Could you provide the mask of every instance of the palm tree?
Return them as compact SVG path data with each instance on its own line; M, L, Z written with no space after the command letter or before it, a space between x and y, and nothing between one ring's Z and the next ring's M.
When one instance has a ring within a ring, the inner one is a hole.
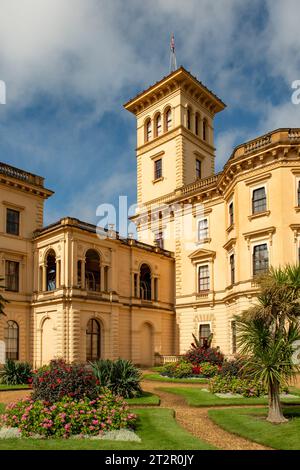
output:
M296 349L295 341L300 340L300 331L298 321L300 317L300 266L288 265L282 268L272 268L265 274L256 279L260 290L257 304L245 312L239 317L235 318L237 327L238 343L241 353L248 357L243 370L267 385L269 397L269 411L267 420L273 423L285 422L280 402L280 386L286 385L299 370L299 367L293 364L292 357Z
M0 292L0 316L3 315L5 315L4 311L4 307L5 303L9 302L1 295L1 290ZM0 284L0 289L4 289L4 286ZM0 278L0 283L2 283L4 279L2 278Z

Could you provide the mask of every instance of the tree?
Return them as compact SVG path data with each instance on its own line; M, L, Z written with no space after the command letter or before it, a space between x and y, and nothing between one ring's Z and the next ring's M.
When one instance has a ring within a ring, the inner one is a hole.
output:
M5 303L9 302L2 296L1 291L0 290L0 316L3 315L5 315L4 310ZM0 289L4 289L4 286L0 284ZM2 283L4 279L2 278L0 278L0 283Z
M292 356L297 348L295 342L300 340L300 329L299 325L300 311L300 266L293 266L289 265L278 269L271 268L269 272L256 279L260 290L257 304L245 312L239 317L235 318L237 327L238 343L241 354L245 355L247 359L243 368L245 372L264 383L268 387L269 401L269 410L267 420L273 423L280 423L285 422L280 401L280 387L289 383L291 379L299 370L299 366L293 364Z

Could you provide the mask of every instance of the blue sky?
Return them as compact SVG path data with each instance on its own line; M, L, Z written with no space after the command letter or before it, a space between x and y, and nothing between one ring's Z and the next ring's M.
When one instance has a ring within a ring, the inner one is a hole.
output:
M217 170L222 169L234 146L278 127L300 127L300 107L291 103L292 81L300 79L300 36L299 32L300 2L296 0L172 0L21 0L0 0L0 79L7 83L7 105L0 105L0 160L46 177L46 185L56 193L46 204L45 222L49 223L68 214L92 222L97 222L96 209L100 203L117 203L118 195L128 195L130 205L136 201L135 118L123 109L123 104L139 92L168 74L170 33L175 32L178 65L183 65L226 102L229 107L216 118L215 127L217 162Z

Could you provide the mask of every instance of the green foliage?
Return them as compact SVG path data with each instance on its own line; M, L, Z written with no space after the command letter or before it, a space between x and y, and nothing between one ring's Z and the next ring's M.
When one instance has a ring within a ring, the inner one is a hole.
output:
M91 363L94 375L97 379L100 386L106 387L111 390L114 394L119 395L125 398L131 398L142 394L142 390L140 384L142 378L142 374L140 370L131 363L133 362L123 359L119 359L115 361L109 360L101 360Z
M75 400L79 400L84 398L95 399L99 394L99 387L95 377L91 371L85 365L75 364L68 364L62 359L50 361L49 366L45 366L37 370L33 375L33 399L38 400L47 401L51 403L57 402L66 396Z
M227 375L235 377L239 376L242 374L242 370L245 363L244 359L240 358L237 359L228 361L229 360L225 360L220 370L219 369L219 373L222 377Z
M91 401L88 397L78 401L73 400L69 397L65 397L61 400L53 404L39 400L25 400L8 406L5 413L1 418L1 425L7 427L16 427L20 429L23 437L29 437L37 434L46 438L68 438L73 435L98 435L108 431L131 427L135 424L136 416L128 411L128 406L121 397L114 396L110 391L106 390L96 399Z
M267 394L267 388L260 382L255 380L243 379L238 377L224 376L219 375L211 379L209 384L209 388L212 393L226 393L239 394L245 397L258 397L263 396Z
M8 360L0 371L0 383L7 385L15 385L28 384L32 377L32 369L30 363L24 362L25 363Z
M172 363L166 364L163 369L161 373L162 375L175 378L184 378L189 377L193 375L193 365L189 363L181 361L182 362Z
M214 365L208 362L203 362L199 367L201 376L202 375L208 378L212 377L218 374L220 369L220 366Z

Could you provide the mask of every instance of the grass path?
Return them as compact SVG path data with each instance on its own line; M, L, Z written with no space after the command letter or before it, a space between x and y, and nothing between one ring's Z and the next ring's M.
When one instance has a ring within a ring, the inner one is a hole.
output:
M189 407L183 397L169 393L163 390L164 386L161 382L157 383L147 381L143 381L142 386L144 390L158 395L161 401L161 407L174 409L177 422L185 429L198 438L220 449L229 450L270 450L266 447L230 433L222 429L211 421L208 415L209 408L203 408ZM170 383L166 385L169 388L173 386ZM174 387L178 387L178 384L174 384Z

